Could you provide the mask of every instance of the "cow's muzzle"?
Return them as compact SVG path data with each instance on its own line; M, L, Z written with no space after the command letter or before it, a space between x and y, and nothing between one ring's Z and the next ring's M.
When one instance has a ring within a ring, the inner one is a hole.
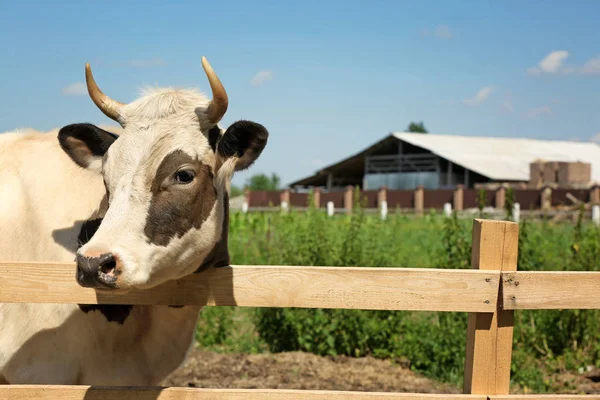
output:
M118 267L118 262L115 256L111 253L106 253L95 257L90 257L83 255L77 254L76 258L77 268L76 277L77 281L81 286L85 287L101 289L118 289L117 280L120 269Z

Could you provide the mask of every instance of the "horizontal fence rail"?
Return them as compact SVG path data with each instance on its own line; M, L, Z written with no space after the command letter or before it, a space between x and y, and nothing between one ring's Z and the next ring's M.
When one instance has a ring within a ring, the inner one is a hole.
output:
M518 247L518 223L475 219L473 226L472 269L466 270L399 268L261 266L232 266L208 270L177 281L172 281L150 290L133 290L121 293L82 288L75 282L75 265L71 263L0 263L0 303L53 303L159 305L187 305L322 308L387 310L452 311L469 313L464 376L464 394L431 394L318 391L308 390L216 389L143 387L107 387L48 385L0 385L0 399L15 400L35 399L88 400L220 400L224 399L243 400L318 400L382 400L393 399L416 400L458 399L495 400L538 400L547 399L568 400L587 399L600 400L600 395L509 395L514 319L514 310L557 309L600 309L600 272L535 272L517 271Z
M257 266L236 266L211 269L177 281L168 282L155 288L143 291L137 290L121 294L79 287L75 280L75 264L1 263L0 268L0 302L14 302L155 305L206 305L262 307L334 308L342 309L494 312L498 296L500 273L496 271L390 268L321 267Z
M502 286L502 297L503 309L509 310L574 309L600 309L600 272L560 272L538 271L534 272L522 271L513 273L503 273Z
M250 390L242 389L213 389L167 388L104 388L85 386L66 386L18 385L0 386L0 399L25 400L33 399L40 400L138 400L259 400L346 400L440 400L444 399L453 400L486 400L486 396L458 394L454 395L436 394L386 393L337 391L254 389Z

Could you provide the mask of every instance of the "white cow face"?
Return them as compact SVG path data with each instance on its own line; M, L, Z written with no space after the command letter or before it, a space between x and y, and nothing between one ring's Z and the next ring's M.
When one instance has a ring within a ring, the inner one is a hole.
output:
M227 248L228 190L234 171L247 168L258 158L267 143L268 132L262 125L249 121L236 121L224 133L216 124L224 112L222 106L227 104L227 97L223 101L224 88L220 93L205 63L213 91L213 101L194 91L167 89L152 90L127 106L107 98L94 98L97 89L88 67L88 88L92 97L105 113L121 123L123 131L119 137L90 124L72 124L59 131L59 142L66 153L79 165L103 175L108 200L105 214L92 238L77 251L77 280L82 286L104 289L150 288L171 279L177 279L196 271L203 265L229 262Z

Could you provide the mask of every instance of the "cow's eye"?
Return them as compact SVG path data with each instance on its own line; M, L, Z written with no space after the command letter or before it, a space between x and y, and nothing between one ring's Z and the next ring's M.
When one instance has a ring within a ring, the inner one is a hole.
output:
M175 177L177 182L182 184L186 184L191 182L194 179L195 175L194 171L190 170L181 170L176 173Z

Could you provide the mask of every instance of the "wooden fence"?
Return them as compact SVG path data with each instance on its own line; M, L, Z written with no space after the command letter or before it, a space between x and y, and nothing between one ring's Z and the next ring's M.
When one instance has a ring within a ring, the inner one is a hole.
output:
M515 310L533 309L581 309L600 308L600 272L517 272L518 224L503 221L475 220L473 232L472 268L465 270L384 268L263 266L237 266L214 269L146 291L134 291L120 296L79 287L74 281L73 264L13 263L0 263L0 302L194 305L264 307L339 308L348 309L446 311L468 312L467 352L464 373L464 395L349 392L301 390L269 390L68 386L52 385L0 385L0 400L40 399L85 400L113 400L122 399L145 400L248 399L349 400L504 399L600 399L600 396L572 396L508 395L509 390L513 332Z
M411 210L415 212L420 212L431 209L442 209L446 203L451 204L453 209L460 211L479 207L479 189L468 189L460 185L453 189L426 189L419 187L414 190L391 190L384 187L378 190L360 190L360 195L367 209L380 209L384 201L389 209ZM594 186L588 189L543 187L539 189L523 187L513 189L514 201L520 203L522 210L547 210L557 207L571 206L578 202L596 204L600 204L600 186ZM287 207L302 209L308 207L309 195L305 192L295 192L288 189L280 191L246 191L244 201L249 210L257 210ZM343 191L322 191L318 188L313 190L313 205L317 208L326 208L329 202L333 203L334 208L341 211L348 212L352 211L354 187L350 186ZM507 187L501 186L496 189L484 189L485 206L500 209L504 209L506 202Z

